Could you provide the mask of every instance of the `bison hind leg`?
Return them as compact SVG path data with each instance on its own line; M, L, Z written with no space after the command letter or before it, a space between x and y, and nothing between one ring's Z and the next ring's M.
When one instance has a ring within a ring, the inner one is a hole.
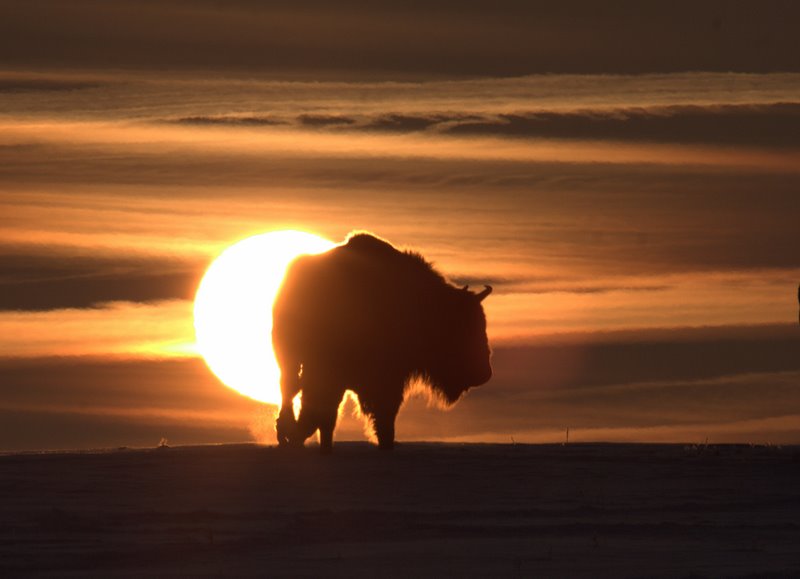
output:
M373 391L366 393L366 396L359 395L362 412L370 418L376 436L378 440L378 446L380 450L391 450L394 448L395 434L395 420L402 402L402 391L399 387L400 397L390 396L386 396L385 391L376 397Z
M394 448L395 428L395 416L386 416L376 415L374 418L374 425L375 433L378 439L378 446L380 450L391 450Z
M335 427L337 415L335 411L333 414L321 418L319 428L319 433L320 451L324 454L328 454L332 452L333 444L333 434Z

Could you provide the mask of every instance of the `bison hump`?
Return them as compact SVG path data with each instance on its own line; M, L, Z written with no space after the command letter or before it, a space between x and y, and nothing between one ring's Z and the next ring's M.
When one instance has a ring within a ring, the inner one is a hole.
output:
M390 243L371 234L364 232L357 232L349 235L346 244L347 248L363 252L378 253L395 252L397 251Z

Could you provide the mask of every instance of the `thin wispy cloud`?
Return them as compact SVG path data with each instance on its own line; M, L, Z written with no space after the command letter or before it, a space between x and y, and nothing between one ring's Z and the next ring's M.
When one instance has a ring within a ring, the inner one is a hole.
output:
M503 136L507 137L621 141L735 145L800 148L800 141L797 136L800 123L800 102L778 102L774 103L744 104L676 105L628 108L624 106L568 110L543 108L539 110L493 113L491 108L485 113L377 113L370 115L346 115L303 114L295 117L261 116L204 116L182 117L169 122L193 126L265 127L278 126L315 127L339 132L422 133L433 135Z

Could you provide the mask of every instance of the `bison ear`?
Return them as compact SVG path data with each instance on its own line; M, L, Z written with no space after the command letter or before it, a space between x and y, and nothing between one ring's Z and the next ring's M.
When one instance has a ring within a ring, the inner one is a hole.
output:
M490 285L486 285L484 290L477 294L476 293L476 298L477 296L479 302L484 300L492 291L493 288Z

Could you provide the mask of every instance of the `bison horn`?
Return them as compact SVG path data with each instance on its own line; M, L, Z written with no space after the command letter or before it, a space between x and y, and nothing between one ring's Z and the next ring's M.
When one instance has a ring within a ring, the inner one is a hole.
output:
M461 291L468 291L469 287L468 285L464 285L461 289L463 290ZM800 294L800 289L799 291L799 296Z
M476 295L479 301L483 300L491 293L493 288L489 285L486 285L484 290L477 294Z

